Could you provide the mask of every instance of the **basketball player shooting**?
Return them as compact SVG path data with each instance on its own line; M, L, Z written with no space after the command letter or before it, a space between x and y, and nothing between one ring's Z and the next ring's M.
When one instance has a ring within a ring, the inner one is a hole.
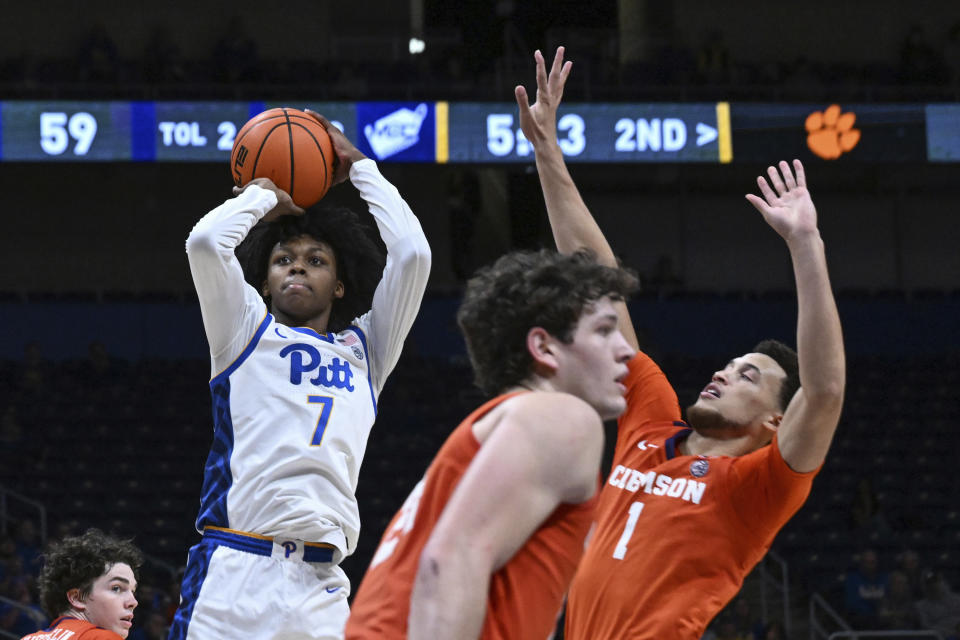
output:
M701 637L708 623L738 591L746 575L765 554L777 532L801 506L827 453L839 419L845 382L845 361L840 323L829 281L823 242L801 162L781 162L757 180L761 194L745 196L784 241L792 260L798 300L797 352L774 340L763 341L751 352L732 359L716 371L682 421L676 394L657 364L640 351L629 363L627 410L620 418L613 467L600 496L597 527L570 589L565 636L570 640L606 640L619 639L694 640ZM615 254L582 199L566 167L556 136L556 112L572 63L564 63L560 47L548 76L541 52L536 52L537 97L532 106L522 85L515 89L522 131L532 143L551 226L558 249L566 253L586 247L596 252L602 263L616 265ZM638 343L625 303L619 303L620 329L635 348Z
M187 239L187 252L211 354L214 439L205 467L197 529L203 537L190 551L181 591L181 602L170 631L170 639L341 639L348 614L349 583L338 562L355 550L360 524L355 494L359 470L384 381L395 366L422 299L430 268L430 251L419 222L397 190L345 136L320 115L310 112L329 132L337 159L334 183L350 180L367 204L386 248L385 258L356 214L344 208L314 207L304 212L268 179L255 179L198 221Z

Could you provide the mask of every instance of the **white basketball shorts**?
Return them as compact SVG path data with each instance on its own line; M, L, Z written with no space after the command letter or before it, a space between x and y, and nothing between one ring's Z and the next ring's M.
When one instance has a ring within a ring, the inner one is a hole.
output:
M201 541L190 550L181 590L181 600L168 636L169 640L341 640L349 614L348 600L350 585L345 573L333 561L333 550L330 546L282 538L269 538L252 534L207 526Z

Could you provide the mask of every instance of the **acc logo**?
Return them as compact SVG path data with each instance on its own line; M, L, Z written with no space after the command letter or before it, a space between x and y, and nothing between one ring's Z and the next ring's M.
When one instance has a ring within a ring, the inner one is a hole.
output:
M377 156L381 160L396 154L417 144L423 122L428 113L428 107L426 103L421 103L413 110L402 108L376 120L373 124L367 124L364 128L364 134L372 149Z
M702 477L706 475L709 470L709 463L705 458L701 458L690 464L690 473L695 477Z
M834 103L822 112L816 111L810 114L805 121L805 128L808 132L807 145L814 154L824 159L830 160L839 158L842 154L853 149L860 140L861 132L853 127L857 116L852 112L848 112L841 115L841 107Z

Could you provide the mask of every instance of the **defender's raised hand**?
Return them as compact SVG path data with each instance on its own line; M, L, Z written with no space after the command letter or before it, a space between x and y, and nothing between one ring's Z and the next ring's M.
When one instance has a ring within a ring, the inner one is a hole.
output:
M547 75L543 56L538 49L535 53L537 89L535 104L530 105L526 88L519 84L515 89L515 95L519 108L519 122L522 132L536 149L542 145L556 142L556 113L561 100L565 83L572 66L572 62L563 60L565 48L561 45L557 49L549 75Z
M750 194L746 195L747 200L762 214L766 222L787 242L797 236L817 231L817 214L806 184L805 174L801 161L794 159L792 172L786 161L779 161L779 170L771 165L767 171L770 181L762 176L757 177L757 182L763 198Z

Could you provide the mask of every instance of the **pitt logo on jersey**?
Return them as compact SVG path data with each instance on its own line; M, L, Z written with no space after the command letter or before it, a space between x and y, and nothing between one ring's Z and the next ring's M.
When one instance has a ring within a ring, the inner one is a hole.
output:
M300 385L305 375L310 375L316 372L316 376L308 379L312 385L345 389L351 392L355 390L352 384L353 373L349 363L337 357L331 358L329 364L324 364L320 351L311 345L303 343L296 343L285 347L278 354L283 358L290 357L290 382L295 385Z
M615 487L635 493L642 489L648 494L678 498L699 505L707 486L705 482L683 478L673 478L664 474L659 474L654 471L642 472L618 464L611 473L608 483Z

